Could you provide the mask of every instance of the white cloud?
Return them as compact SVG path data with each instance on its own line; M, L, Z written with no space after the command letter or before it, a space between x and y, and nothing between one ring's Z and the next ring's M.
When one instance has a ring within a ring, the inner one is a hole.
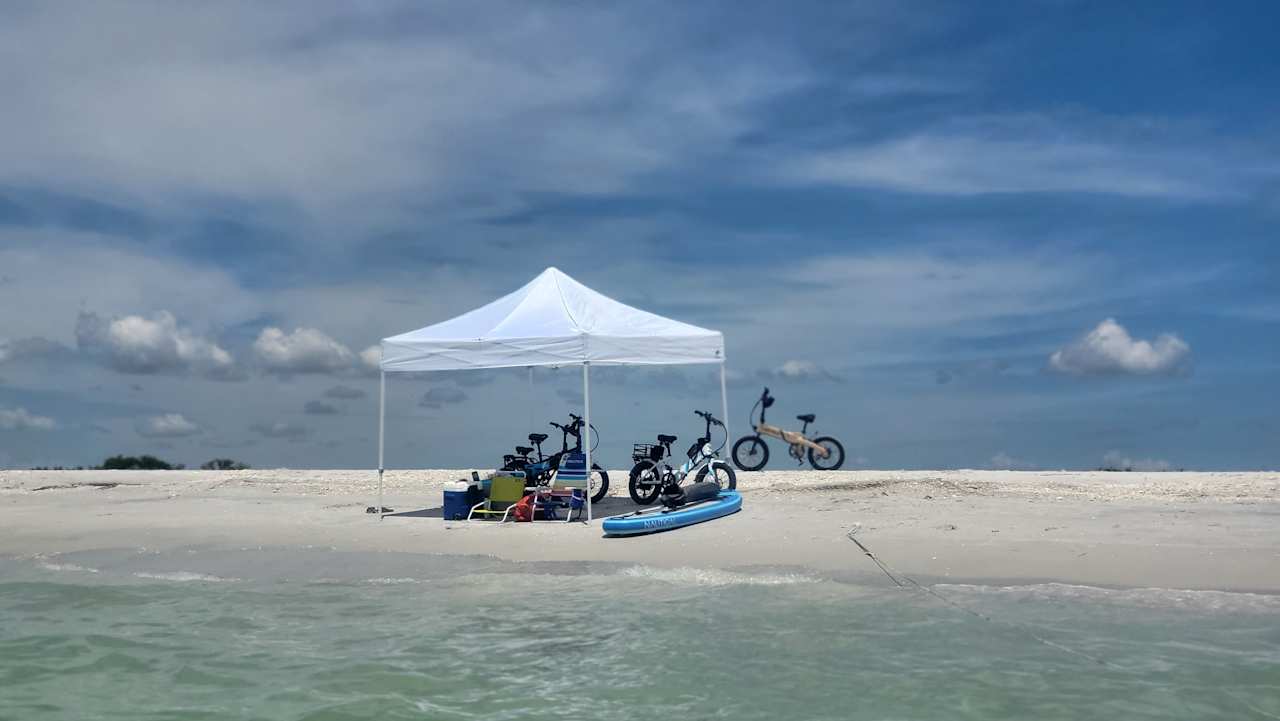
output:
M224 328L251 320L263 313L262 300L241 288L229 273L208 262L188 261L158 252L149 245L122 241L117 237L58 228L0 227L0 266L12 280L0 284L0 308L23 309L3 317L3 333L10 338L38 336L74 346L74 321L78 313L88 308L107 318L164 309L181 320L181 325L194 328ZM61 288L75 291L49 292L49 278L56 278Z
M80 348L91 353L101 353L111 367L125 373L143 374L195 370L213 378L226 379L237 376L234 358L216 343L178 325L174 315L164 310L149 318L133 314L105 321L95 313L80 311L76 326L76 337Z
M0 408L0 430L36 430L47 431L52 430L58 425L54 419L29 413L25 408L18 407L14 408Z
M821 380L840 381L841 379L828 370L812 361L806 360L791 359L784 362L778 367L760 372L760 376L796 380Z
M380 370L380 365L382 354L380 345L373 345L360 352L360 360L366 370L376 372Z
M1102 468L1106 470L1123 471L1137 471L1158 472L1171 470L1171 465L1167 460L1149 458L1141 459L1134 459L1116 450L1111 450L1104 455Z
M1013 115L956 119L943 126L885 140L798 155L782 165L778 176L791 181L889 189L917 193L959 196L996 193L1080 192L1142 197L1209 198L1231 193L1239 182L1227 182L1221 162L1181 149L1177 138L1167 138L1166 145L1152 145L1149 130L1137 133L1139 141L1097 118L1057 118Z
M139 435L149 438L174 438L192 436L202 432L201 428L178 413L169 413L141 419L135 427Z
M1004 451L1000 451L991 457L989 463L991 468L999 470L1013 470L1020 469L1027 470L1036 468L1036 465L1025 460L1019 459L1012 456Z
M595 193L618 188L642 174L695 162L697 157L729 149L751 126L748 109L805 81L801 66L780 49L747 43L752 52L732 55L702 42L707 28L688 22L705 13L649 8L642 24L627 7L578 8L499 3L486 9L468 5L391 2L370 6L300 2L209 7L150 3L64 8L48 3L4 14L0 27L0 62L16 71L0 77L0 96L7 98L0 179L163 202L187 196L280 199L280 205L344 222L362 222L388 205L462 199L501 203L524 190Z
M310 429L304 426L281 421L271 423L257 423L250 426L250 430L265 437L285 440L295 442L303 440L310 436Z
M254 354L263 368L271 372L284 373L336 373L352 369L356 358L349 348L315 328L298 328L287 334L276 326L263 329L253 345Z
M1167 333L1157 336L1154 342L1132 338L1126 329L1112 318L1107 318L1091 331L1073 343L1052 353L1049 359L1049 367L1058 372L1073 375L1094 375L1117 374L1145 375L1182 373L1188 370L1191 350L1189 345L1176 335Z

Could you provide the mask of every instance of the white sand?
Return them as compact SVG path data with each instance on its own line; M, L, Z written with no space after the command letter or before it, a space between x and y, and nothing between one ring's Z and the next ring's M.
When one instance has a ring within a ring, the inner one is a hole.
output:
M654 536L604 540L599 525L446 523L435 517L389 517L381 521L363 511L376 502L376 473L364 471L251 470L242 472L0 471L0 555L55 554L96 549L289 546L331 548L339 550L490 555L511 560L580 560L702 567L797 566L831 574L872 577L880 573L845 536L849 530L893 568L921 579L1013 583L1049 580L1096 585L1280 592L1280 473L1110 473L955 471L775 471L739 474L745 509L733 517ZM388 471L385 503L397 511L439 509L442 486L469 471ZM612 496L596 508L599 516L633 510L625 490L626 471L611 472Z

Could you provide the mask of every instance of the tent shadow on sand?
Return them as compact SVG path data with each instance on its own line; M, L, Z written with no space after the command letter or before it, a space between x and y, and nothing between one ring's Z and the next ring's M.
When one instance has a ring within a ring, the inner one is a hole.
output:
M620 497L607 497L592 505L594 509L599 512L601 517L634 512L647 507L636 504L630 498ZM408 518L420 518L443 519L443 505L430 507L407 511L393 512L385 514L385 518L403 517Z

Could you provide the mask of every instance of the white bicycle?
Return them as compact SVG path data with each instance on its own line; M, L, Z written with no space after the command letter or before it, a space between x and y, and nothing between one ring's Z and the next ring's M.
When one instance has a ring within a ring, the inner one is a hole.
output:
M678 440L676 436L662 434L657 437L658 444L635 444L633 451L634 465L630 473L629 492L633 501L640 505L648 505L654 502L662 492L664 487L678 486L693 474L695 482L713 481L722 489L732 490L736 488L736 474L731 465L718 457L719 451L723 449L728 439L726 429L724 442L713 448L710 441L712 425L724 428L724 424L708 412L694 411L706 421L706 432L687 451L688 460L678 468L674 468L665 460L672 456L671 444Z

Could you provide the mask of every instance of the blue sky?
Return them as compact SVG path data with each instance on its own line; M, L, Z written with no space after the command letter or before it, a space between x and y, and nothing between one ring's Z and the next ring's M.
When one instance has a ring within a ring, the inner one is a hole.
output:
M777 419L813 411L818 429L844 439L853 468L1089 468L1120 461L1139 468L1274 468L1280 464L1280 135L1275 7L1264 3L1092 3L1060 1L1033 3L382 3L354 8L348 3L7 3L0 13L0 283L0 467L96 463L109 454L150 452L188 465L227 455L258 466L361 467L375 463L376 383L365 351L383 337L453 316L518 287L550 264L627 303L726 332L732 421L739 432L762 384L775 389ZM542 371L528 383L517 371L391 380L389 467L479 467L579 404L577 371ZM718 386L705 368L600 372L592 403L609 465L625 466L630 445L663 431L689 437L698 430L690 410L718 405Z

